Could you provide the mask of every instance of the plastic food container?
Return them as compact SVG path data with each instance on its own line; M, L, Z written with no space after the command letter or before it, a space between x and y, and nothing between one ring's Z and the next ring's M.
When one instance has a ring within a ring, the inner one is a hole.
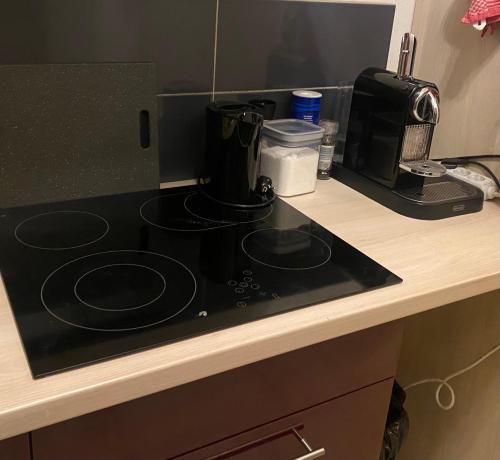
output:
M324 133L324 129L314 124L302 120L292 119L281 119L270 121L265 121L261 149L261 174L271 178L276 194L280 196L291 196L313 192L316 187L316 180L319 155L319 147Z

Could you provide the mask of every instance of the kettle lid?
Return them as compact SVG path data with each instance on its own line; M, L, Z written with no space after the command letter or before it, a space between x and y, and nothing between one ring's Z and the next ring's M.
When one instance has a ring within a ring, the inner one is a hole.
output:
M223 117L227 117L238 120L241 122L246 122L252 124L262 125L264 118L257 106L248 103L237 101L216 101L207 105L207 111L217 116Z
M236 114L248 112L258 112L258 108L254 105L245 102L237 101L222 100L220 101L215 101L209 104L206 108L212 111L219 112L225 114Z

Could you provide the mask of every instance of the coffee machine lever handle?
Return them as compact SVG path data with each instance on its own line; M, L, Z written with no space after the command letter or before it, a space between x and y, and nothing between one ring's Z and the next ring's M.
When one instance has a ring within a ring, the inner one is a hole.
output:
M438 124L440 116L439 97L438 91L434 88L430 87L420 89L415 99L413 106L413 116L419 121L425 123ZM427 103L430 107L430 113L427 109Z
M412 77L417 41L415 35L411 33L405 33L402 38L397 72L397 78L401 80L409 79L410 80L414 77Z

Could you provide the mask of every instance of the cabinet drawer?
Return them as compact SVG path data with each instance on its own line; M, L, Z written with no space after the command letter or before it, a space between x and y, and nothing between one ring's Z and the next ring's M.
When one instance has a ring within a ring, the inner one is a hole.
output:
M322 404L301 412L234 437L176 458L178 460L287 460L298 459L307 454L314 458L329 460L375 460L379 458L387 411L393 380L385 381Z
M0 441L0 460L30 460L31 458L29 442L29 434L23 434L15 437Z
M394 376L398 358L402 329L401 323L389 323L377 327L281 355L149 396L34 431L32 437L35 460L67 460L70 451L72 460L163 460L207 445L311 407L355 390Z

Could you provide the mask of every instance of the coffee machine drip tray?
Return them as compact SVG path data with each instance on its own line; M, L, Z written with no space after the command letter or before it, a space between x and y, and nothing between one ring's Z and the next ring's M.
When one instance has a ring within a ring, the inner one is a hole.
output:
M484 197L480 189L446 174L439 177L426 177L423 181L423 185L416 187L391 189L356 172L336 164L331 173L333 178L394 211L405 216L425 220L436 220L480 211L483 206Z

